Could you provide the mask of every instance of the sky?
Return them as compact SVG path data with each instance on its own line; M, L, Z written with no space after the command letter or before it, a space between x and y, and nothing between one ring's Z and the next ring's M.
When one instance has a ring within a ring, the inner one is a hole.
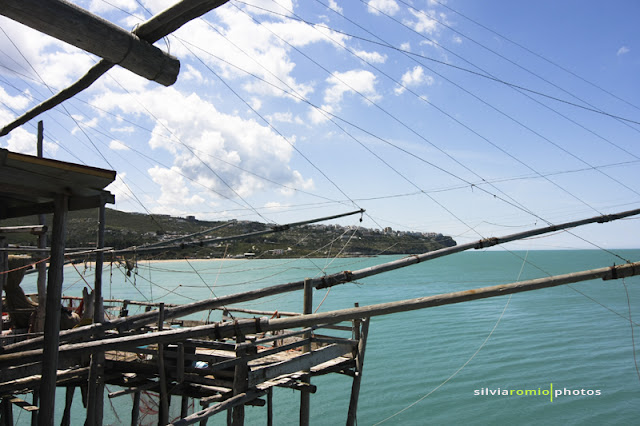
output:
M37 120L44 120L45 157L116 170L118 178L110 187L119 210L195 217L204 220L250 220L282 224L364 209L367 213L329 222L371 228L443 233L462 243L590 217L640 208L640 35L637 30L640 3L630 0L605 3L587 0L521 2L490 0L233 0L155 43L181 61L177 83L167 88L116 66L82 93L0 139L0 147L34 155ZM0 16L0 124L4 125L81 77L99 58ZM640 222L635 218L591 226L511 244L520 249L639 248ZM128 30L173 4L173 0L88 0L73 2Z

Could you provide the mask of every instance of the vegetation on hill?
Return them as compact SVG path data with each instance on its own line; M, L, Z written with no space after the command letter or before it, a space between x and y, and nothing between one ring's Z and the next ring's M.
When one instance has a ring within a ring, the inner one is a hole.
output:
M339 225L309 225L292 228L282 232L244 238L240 240L218 242L212 241L216 238L249 233L268 229L269 225L257 222L239 221L207 234L199 235L193 239L173 242L168 241L219 226L227 222L201 221L191 217L184 218L165 215L149 215L106 209L105 246L120 249L163 242L174 247L143 253L140 257L161 259L172 258L216 258L254 255L261 258L284 257L323 257L339 255L345 257L384 254L415 254L456 245L455 241L450 237L435 233L400 232L391 229L377 230L358 227L343 227ZM69 212L67 232L67 247L95 247L98 224L97 210ZM8 242L12 244L35 245L35 236L13 235ZM20 218L21 219L3 221L2 226L19 225L33 225L36 219ZM47 217L47 223L51 224L51 217Z

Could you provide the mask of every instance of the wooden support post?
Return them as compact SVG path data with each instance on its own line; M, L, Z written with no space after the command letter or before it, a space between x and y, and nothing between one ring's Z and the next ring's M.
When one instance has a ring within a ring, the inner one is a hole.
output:
M299 422L301 426L308 426L310 417L310 394L308 391L302 390L300 394L300 415ZM303 305L303 315L311 314L313 309L313 288L311 279L307 278L304 282ZM303 353L307 353L311 351L311 343L303 345ZM306 374L300 379L304 382L310 383L310 374ZM311 336L311 331L302 336L308 340Z
M0 414L0 425L5 426L13 426L14 422L13 421L12 403L10 402L10 398L4 397L6 398L2 398Z
M61 426L69 426L71 423L71 409L73 401L73 398L75 390L75 386L68 386L66 389L65 402L65 406L63 416L61 423Z
M39 397L39 393L38 389L34 389L32 397L32 405L34 406L38 406ZM37 424L38 418L38 414L39 410L33 410L31 414L31 424L32 426L36 426Z
M2 296L7 279L7 275L6 271L10 270L9 269L8 262L8 252L3 250L0 253L0 315L4 310L4 306L2 306ZM0 248L6 248L7 244L5 238L2 236L0 236ZM0 332L4 331L3 330L3 323L0 317Z
M46 300L46 312L44 328L44 344L42 360L42 379L40 387L40 413L38 417L38 425L43 426L53 426L58 359L59 333L61 310L61 298L63 277L64 255L68 206L68 196L62 194L55 196L55 202L52 231L51 254Z
M360 337L356 357L355 375L353 379L348 415L346 424L349 426L355 425L357 420L357 407L364 363L364 359L370 318L362 319Z
M158 364L160 380L160 398L159 409L158 424L162 426L166 425L168 423L169 405L168 401L167 384L164 357L164 349L163 344L159 342L158 345ZM164 321L164 303L160 303L159 309L158 330L162 332Z
M244 335L239 333L236 337L236 357L240 358L242 361L236 365L233 384L233 394L234 396L245 393L248 387L248 361L246 357L247 353L247 347L239 344L245 341ZM232 408L232 426L244 426L244 421L245 409L244 404L240 404Z
M267 426L273 426L273 388L268 388L267 393Z
M131 426L137 426L138 424L140 406L141 392L135 392L133 396L133 402L131 414Z
M38 305L35 324L33 331L38 332L42 332L44 328L46 300L46 262L39 262L36 267L38 272L37 284L38 296ZM43 121L38 121L37 148L37 155L39 158L43 158L43 141L44 137L43 132ZM42 249L46 249L47 243L47 238L45 233L38 234L38 248ZM45 225L46 221L44 213L37 216L39 225ZM39 253L41 258L47 257L44 251ZM37 417L37 412L33 414Z
M90 366L90 372L88 380L88 399L86 425L102 424L103 416L104 394L104 373L105 355L103 351L99 351L92 354ZM104 247L105 213L105 205L103 201L100 207L99 211L97 241L96 265L95 269L94 286L94 323L99 324L104 322L104 313L102 291L102 277L104 257L104 252L100 250ZM97 339L101 339L104 333L98 333L92 337Z

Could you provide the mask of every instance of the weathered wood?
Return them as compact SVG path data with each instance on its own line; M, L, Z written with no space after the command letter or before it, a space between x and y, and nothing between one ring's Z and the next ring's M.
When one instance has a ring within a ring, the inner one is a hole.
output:
M267 426L273 426L273 388L268 388L267 393Z
M302 391L300 394L300 401L299 424L302 426L308 426L310 417L310 393L306 391ZM311 279L307 278L304 282L303 297L303 313L306 315L313 313L313 288ZM304 333L304 339L309 339L309 343L306 343L303 347L303 353L309 353L311 350L311 332ZM310 384L310 374L305 374L301 380ZM308 368L304 372L309 373Z
M40 262L35 266L38 274L37 282L38 300L38 306L36 315L36 319L33 330L37 332L42 332L44 328L46 300L46 272L47 268L45 262ZM37 129L37 158L43 158L43 146L44 136L43 121L39 121ZM45 249L47 245L47 238L46 234L40 234L38 237L38 249ZM38 223L43 226L44 226L46 222L44 214L38 214ZM45 253L42 252L38 255L45 257Z
M11 380L7 380L1 383L0 384L0 394L12 393L30 388L33 388L37 390L41 381L41 374L29 375L29 372L25 372L23 377ZM63 370L59 370L57 376L58 380L62 380L74 377L82 378L88 376L89 369L87 366L82 368ZM41 370L41 366L38 365L38 370ZM19 369L24 371L23 367ZM38 405L35 402L34 405Z
M37 407L38 405L39 397L39 393L38 389L34 389L32 397L32 405ZM38 410L33 410L31 416L31 425L33 426L37 425L38 417L39 407Z
M189 401L189 397L188 397L184 395L181 398L181 406L180 417L183 418L188 416Z
M46 225L28 225L24 226L8 226L0 227L0 234L28 233L34 235L40 235L47 232L47 228Z
M362 376L364 364L364 359L369 326L370 322L370 318L365 318L361 323L361 328L355 361L356 361L355 374L353 378L352 387L346 425L348 426L352 426L356 424L357 420L357 409Z
M245 340L244 335L239 333L237 340L238 345L236 351L236 358L240 358L241 362L236 364L234 373L233 390L234 395L244 394L248 388L248 376L249 372L248 361L246 357L247 353L247 347L240 344ZM232 408L232 426L244 426L244 416L245 412L244 408L244 404L239 404Z
M59 355L58 348L59 342L60 306L63 277L64 251L66 234L67 208L68 196L59 194L55 199L55 211L53 217L52 242L46 301L46 311L44 329L44 347L42 353L42 380L40 388L40 413L37 421L40 426L53 426L55 406L56 377Z
M181 65L176 58L125 30L71 3L60 0L0 0L0 13L9 18L101 57L112 63L117 64L143 77L167 86L175 83Z
M139 417L140 410L139 406L140 406L141 393L139 391L134 393L133 403L132 407L131 416L131 426L137 426Z
M148 42L153 43L174 31L191 20L227 2L229 0L183 0L138 26L134 31L135 35ZM0 130L0 136L4 136L12 130L70 98L84 90L115 65L113 62L103 59L91 68L80 80L28 111Z
M640 275L640 262L619 265L567 274L457 292L347 309L287 318L267 319L258 319L260 330L271 331L291 328L312 326L316 324L335 323L360 318L383 315L433 307L534 290L596 279L610 280ZM92 352L98 350L109 350L122 349L154 343L169 343L188 338L217 334L222 337L233 337L239 329L244 334L257 332L256 320L239 320L237 324L217 324L201 326L182 330L168 330L140 335L106 339L102 341L62 345L59 349L60 353L67 356L83 352ZM0 355L0 366L12 365L42 357L42 350L31 350Z
M8 274L9 267L8 256L8 252L0 251L0 311L4 312L4 307L2 306L3 294L4 289L6 285ZM8 245L4 237L0 237L0 248L4 248ZM0 334L3 330L3 322L0 317Z
M13 426L14 422L13 421L13 416L12 405L9 398L3 397L0 403L0 424L4 426Z
M71 423L71 409L73 401L73 398L75 390L75 386L70 386L66 388L65 405L62 419L61 426L69 426Z
M22 399L15 396L12 396L9 400L12 404L24 410L29 412L33 412L39 410L39 409L36 405L30 404L26 401Z
M103 416L104 392L104 375L105 355L103 351L98 351L91 355L90 373L88 383L88 397L87 420L87 425L102 424ZM105 206L103 202L99 209L97 241L96 248L97 247L94 280L94 287L93 294L94 314L93 321L98 324L104 322L104 312L102 292L102 276L104 253L101 249L104 249L105 211ZM93 337L97 339L102 338L103 333L98 333Z
M166 425L168 423L169 407L167 387L167 382L164 355L164 345L158 343L158 362L160 389L160 395L158 419L158 424L162 426ZM158 329L159 333L163 330L164 318L164 305L162 302L159 308Z
M267 391L248 391L248 392L235 395L227 400L214 405L191 415L185 418L183 418L171 424L171 426L184 426L203 421L212 416L222 411L244 404L265 394Z
M324 347L315 351L303 354L289 360L284 361L255 369L249 372L248 382L250 388L267 380L272 379L281 375L295 372L303 370L309 370L313 366L338 357L352 351L351 345L336 344Z
M130 387L122 390L109 393L108 396L110 399L125 395L139 393L142 391L153 389L153 388L158 386L158 383L153 381L148 381L139 385Z

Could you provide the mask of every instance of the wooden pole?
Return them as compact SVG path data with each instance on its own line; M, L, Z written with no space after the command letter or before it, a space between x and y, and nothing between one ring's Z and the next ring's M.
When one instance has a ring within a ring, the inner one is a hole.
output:
M90 371L88 382L88 401L87 408L86 425L102 424L104 404L104 373L105 355L103 351L99 351L91 355ZM105 204L102 203L99 210L97 240L96 246L98 250L96 254L96 260L94 282L94 316L93 321L97 324L104 322L104 313L102 291L102 277L104 257L104 252L100 250L104 247L105 213ZM103 333L97 332L93 337L96 339L102 339Z
M133 397L133 401L131 415L131 426L138 426L140 400L141 398L141 391L140 393L139 391L134 393Z
M56 378L58 362L59 331L61 310L61 298L63 278L64 254L68 205L68 196L63 194L55 196L55 208L53 218L53 223L51 247L51 253L46 300L46 312L44 328L44 347L42 353L42 380L40 388L40 410L38 421L39 426L52 426L54 417L55 405Z
M143 77L167 86L175 83L181 65L176 58L129 32L75 5L61 0L0 0L0 13L9 18L103 58L110 62L117 64Z
M60 346L60 352L66 355L73 355L78 353L129 348L155 343L168 343L190 338L210 335L214 333L222 338L236 335L238 330L245 334L257 332L257 321L262 332L312 326L320 324L333 324L358 318L384 315L458 303L552 287L595 279L611 280L640 275L640 262L632 263L513 283L398 301L360 307L286 318L250 320L240 320L234 324L213 324L193 327L186 329L174 329L141 335L106 339L101 341L70 344ZM43 357L40 349L4 354L0 354L0 366L14 365Z
M243 333L237 333L236 340L236 357L241 359L242 361L236 365L234 372L233 389L233 396L243 394L247 391L248 385L248 360L246 359L247 351L247 347L241 344L245 339ZM244 426L244 421L245 409L244 404L238 404L232 408L232 426Z
M422 262L471 249L478 249L559 230L596 222L600 223L640 214L640 208L612 215L599 216L539 229L527 231L498 238L493 238L433 251L400 259L355 271L345 271L312 280L314 288L324 288L357 280L382 273L406 267ZM256 290L191 303L167 309L165 313L165 319L185 316L203 310L216 308L229 304L239 303L293 291L302 290L304 286L303 280ZM157 321L157 313L149 312L105 323L105 328L135 328ZM14 347L24 347L32 343L17 343ZM68 336L75 334L71 331L63 335ZM38 342L37 338L31 340L34 344ZM81 334L83 330L79 330L75 333Z
M32 426L36 426L38 421L38 416L37 414L39 410L33 410L31 414L31 424ZM36 389L34 389L33 394L32 401L32 405L34 406L38 406L39 396L39 391Z
M13 410L11 400L7 397L3 397L0 403L1 408L0 413L0 425L5 426L13 426L14 422L13 421Z
M38 300L38 305L34 330L36 332L42 332L44 328L46 300L46 266L45 262L39 262L37 265L38 276L37 280ZM43 141L44 137L43 132L43 121L39 121L38 124L37 147L37 155L39 158L43 158ZM42 249L46 249L47 243L46 233L41 233L38 237L38 248ZM46 222L44 213L37 216L39 225L45 225ZM43 251L39 254L43 259L46 255ZM37 417L37 411L33 413Z
M267 426L273 426L273 388L269 387L267 391Z
M164 355L164 348L162 343L158 342L158 363L160 382L160 398L158 424L161 426L168 424L168 414L169 406L168 402L167 383L165 366ZM158 329L160 333L163 330L164 320L164 303L161 303L159 307L159 312Z
M143 23L134 30L135 35L148 42L153 43L166 36L191 20L227 2L229 0L183 0ZM87 72L80 80L28 111L0 130L0 136L4 136L12 130L25 123L42 113L51 109L84 90L115 65L112 61L102 59Z
M66 389L65 402L65 406L63 416L61 423L61 426L69 426L71 423L71 409L73 401L73 398L75 390L75 386L68 386Z
M0 253L0 314L4 313L4 307L2 304L2 296L7 280L8 275L7 272L9 270L8 259L8 252L3 250ZM4 236L0 236L0 248L6 248L7 244ZM3 330L3 322L0 317L0 332L4 331Z
M355 374L353 380L348 413L347 422L346 421L347 426L354 426L357 422L357 408L364 364L364 359L369 326L370 318L366 318L361 321L361 329L359 339L358 348L355 361L356 361Z
M300 413L299 424L302 426L308 426L310 417L310 391L302 390L300 394ZM313 310L313 288L311 279L307 278L304 282L303 303L303 313L306 315L311 314ZM303 353L307 353L311 351L311 343L303 345ZM308 371L304 371L307 373L301 379L303 382L310 383L310 376ZM311 331L302 336L308 340L311 336Z

